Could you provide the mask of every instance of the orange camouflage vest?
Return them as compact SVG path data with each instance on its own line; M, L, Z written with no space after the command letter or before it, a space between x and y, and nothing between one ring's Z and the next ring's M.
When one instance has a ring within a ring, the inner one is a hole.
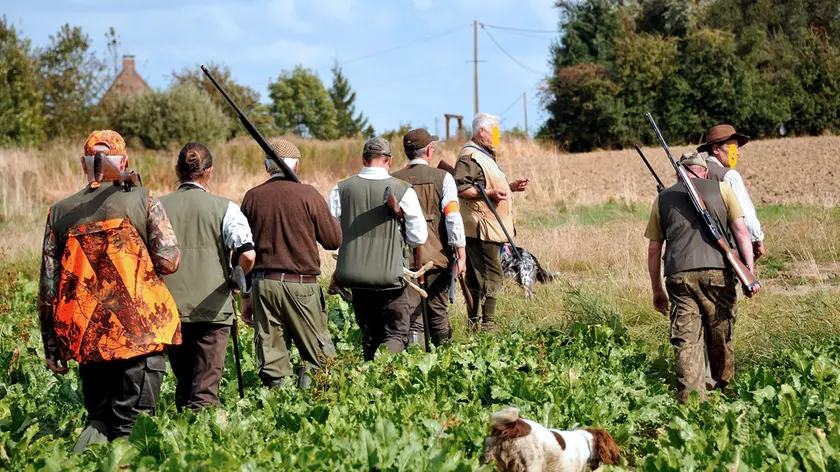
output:
M104 221L80 225L70 229L61 262L59 285L54 307L56 336L66 358L72 358L81 363L130 358L145 354L162 351L167 344L181 344L180 324L177 307L162 279L156 272L146 246L137 231L128 219L111 219Z

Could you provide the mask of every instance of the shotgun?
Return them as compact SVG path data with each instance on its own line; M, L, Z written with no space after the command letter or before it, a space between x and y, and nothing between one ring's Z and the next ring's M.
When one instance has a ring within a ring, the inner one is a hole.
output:
M205 66L201 65L201 69L211 82L236 112L240 121L247 131L258 144L269 158L273 160L280 168L288 179L295 182L300 183L300 179L291 168L290 169L283 159L254 125L232 99L225 90L216 80Z
M647 113L646 116L676 173L680 182L684 187L690 198L696 211L700 214L704 226L714 240L742 284L746 297L752 297L761 286L759 282L740 259L734 250L730 248L717 224L708 210L704 201L689 177L686 169L675 161L651 113Z
M661 193L665 188L662 182L659 177L654 170L638 145L634 144L635 149L641 158L648 169L655 179L657 183L657 192Z
M488 207L494 215L503 231L504 234L510 244L511 249L517 261L522 261L522 256L520 250L514 243L512 238L506 228L493 203L490 199L481 183L473 183L474 187L476 188L483 198Z
M244 386L241 365L241 361L238 337L238 318L240 314L234 299L234 316L232 328L233 345L235 365L237 378L239 395L241 399L244 398ZM244 272L241 266L237 265L233 269L231 277L234 288L234 293L242 293L247 291L247 284Z

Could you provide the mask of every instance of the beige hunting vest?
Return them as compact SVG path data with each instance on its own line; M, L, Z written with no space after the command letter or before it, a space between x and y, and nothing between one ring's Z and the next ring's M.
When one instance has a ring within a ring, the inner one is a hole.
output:
M479 197L478 199L460 199L461 214L463 219L466 237L475 238L490 242L501 243L507 242L504 232L483 198ZM461 151L459 159L463 157L472 158L481 168L485 177L487 190L496 189L511 193L510 187L505 176L495 161L481 150L467 144ZM512 201L510 199L495 203L495 208L506 228L511 235L515 235L513 217Z

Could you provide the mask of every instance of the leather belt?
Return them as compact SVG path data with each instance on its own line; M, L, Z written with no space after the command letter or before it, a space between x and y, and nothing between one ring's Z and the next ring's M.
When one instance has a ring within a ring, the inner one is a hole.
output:
M287 282L298 283L317 283L317 276L313 275L306 275L292 274L275 270L262 270L258 271L254 271L254 277L258 279L262 278L264 279Z

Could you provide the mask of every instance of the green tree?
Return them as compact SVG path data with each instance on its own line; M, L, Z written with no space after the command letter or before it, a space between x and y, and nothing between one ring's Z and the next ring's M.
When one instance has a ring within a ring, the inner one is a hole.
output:
M32 146L40 143L44 140L41 98L36 80L38 65L31 53L29 40L21 38L13 26L2 16L0 20L0 146Z
M48 137L69 136L86 135L101 116L96 108L97 101L111 79L106 63L93 52L89 36L78 26L72 27L65 23L56 35L51 35L49 46L39 51L40 75L40 86L44 99L45 130Z
M352 89L339 64L336 62L332 68L333 78L332 88L328 91L336 111L336 117L339 137L353 137L363 134L374 135L373 127L369 126L367 118L360 112L356 115L355 105L356 93Z
M238 106L264 135L272 135L277 134L273 119L269 112L269 106L260 103L260 93L250 87L239 84L231 76L230 69L224 65L211 63L206 66L213 76L225 90ZM230 119L231 126L226 137L231 138L248 133L239 122L238 115L198 66L191 67L186 67L179 72L172 72L172 85L190 85L206 92L213 101Z
M115 113L112 119L112 126L127 139L139 141L144 146L151 149L173 149L191 141L197 141L209 145L224 140L230 128L229 119L204 91L189 85L177 85L165 91L154 91L135 96L120 98L115 107Z
M270 114L274 117L277 128L282 132L291 132L299 136L320 139L333 139L339 136L337 125L337 117L336 110L329 93L318 76L311 70L298 65L291 71L283 71L275 82L269 84L269 93L272 103Z
M622 34L619 5L621 1L615 0L557 0L555 6L560 10L562 19L561 26L563 34L558 44L553 45L551 49L552 61L556 74L563 67L584 63L596 63L609 68L613 63L615 54L614 39Z

